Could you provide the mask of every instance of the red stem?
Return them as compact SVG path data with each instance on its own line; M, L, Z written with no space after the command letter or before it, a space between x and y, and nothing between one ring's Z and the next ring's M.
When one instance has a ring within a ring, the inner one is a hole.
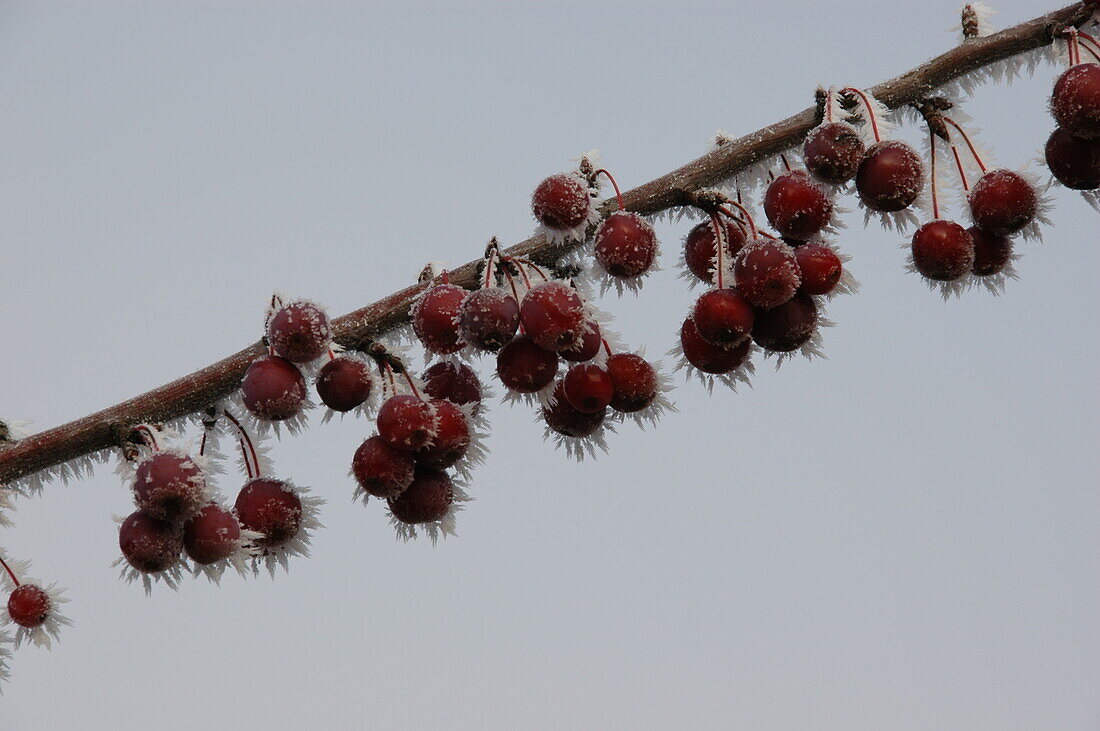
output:
M10 567L1 555L0 558L0 563L7 572L10 577L17 588L21 585L19 581Z
M721 224L716 213L711 213L710 217L716 240L716 284L719 289L724 289L724 259L723 255L725 247L725 239Z
M727 199L727 202L733 205L740 210L746 222L748 223L752 237L755 240L759 234L751 215L745 207L739 202ZM738 220L738 217L734 215L728 210L722 211L735 220ZM724 209L719 206L720 211Z
M936 143L936 136L930 125L929 127L931 158L931 190L933 213L933 219L939 219L939 211L937 193L936 156L935 141Z
M602 345L609 358L613 355L609 345L606 339L601 338Z
M1080 56L1081 40L1085 41L1084 48L1100 63L1100 56L1097 52L1097 49L1100 49L1100 40L1088 33L1081 31L1075 29L1073 34L1075 39L1078 41L1077 46L1077 54L1078 58L1077 63L1081 63Z
M625 204L620 190L614 177L605 169L602 168L596 171L596 176L603 174L610 180L614 188L619 208L620 211L625 210Z
M877 119L873 111L868 98L862 90L850 87L847 87L840 92L853 94L859 97L865 110L867 118L871 126L874 139L876 143L882 141L879 133Z
M244 427L229 411L223 410L224 415L234 424L238 431L240 436L240 441L245 464L249 479L261 477L261 472L257 453L251 439ZM254 467L254 471L249 465L248 455L251 454Z
M983 174L987 173L987 168L981 159L969 136L961 126L953 120L948 117L943 117L944 120L956 128L966 143L971 154L979 166Z
M485 275L482 286L482 288L489 288L491 283L491 276L493 269L493 262L497 255L497 248L490 249L488 256L485 259L484 267Z

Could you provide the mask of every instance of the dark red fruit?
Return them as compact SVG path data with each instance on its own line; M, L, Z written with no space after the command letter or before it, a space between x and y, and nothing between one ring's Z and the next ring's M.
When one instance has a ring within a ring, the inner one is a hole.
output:
M753 307L733 289L713 289L702 295L696 302L690 316L700 336L712 344L728 348L747 338L752 328L753 316Z
M992 233L1006 236L1017 232L1033 221L1038 209L1038 195L1030 183L1017 173L1003 169L997 169L984 174L971 189L968 199L974 221L978 226Z
M505 386L510 390L522 393L533 393L549 385L556 375L558 367L558 357L556 353L541 348L525 335L519 335L500 350L497 356L497 375Z
M565 398L573 408L585 413L594 413L605 409L611 402L613 395L613 384L609 374L605 369L593 364L583 364L571 367L562 381Z
M441 520L446 516L454 500L453 486L450 477L444 472L417 465L412 483L395 498L390 498L388 504L391 512L396 519L407 524L418 524Z
M435 424L434 411L430 403L414 395L404 394L390 397L381 407L377 416L377 426L379 434L390 446L396 449L412 452L421 448L430 440Z
M632 413L646 408L658 397L659 385L655 370L644 358L632 353L618 353L608 357L606 368L614 389L610 404L611 408L621 412Z
M687 266L696 277L705 282L712 283L712 274L717 251L713 224L708 220L694 226L689 232L685 240L684 256ZM729 220L726 224L727 252L731 262L746 241L746 236L741 227Z
M421 448L415 454L416 463L435 469L444 469L453 465L465 455L470 444L470 429L465 415L455 404L445 400L430 401L435 413L435 428L429 445Z
M602 408L592 413L586 413L578 410L570 404L565 394L564 381L559 381L554 388L552 400L554 404L543 407L542 414L545 422L550 429L564 436L576 438L581 438L589 436L596 431L603 422L606 414L606 408Z
M460 334L463 340L475 347L483 350L495 352L512 339L517 331L520 320L519 306L512 294L499 287L490 287L474 291L466 298L459 315Z
M917 198L924 186L924 174L922 160L908 144L893 139L875 144L867 150L857 170L856 185L860 198L867 207L877 211L888 212L898 211L910 206Z
M144 573L157 573L172 567L178 561L183 548L182 536L183 532L180 525L157 520L140 511L136 511L126 518L120 526L119 543L123 555L133 568Z
M971 272L978 276L988 276L1000 273L1011 260L1013 248L1012 239L987 232L976 226L966 229L974 241L974 256Z
M911 248L914 265L919 272L927 278L939 281L953 281L970 272L974 259L974 242L970 234L960 225L954 222L945 220L935 220L921 226L915 233L912 240Z
M379 436L374 435L363 442L353 455L352 470L358 483L368 494L381 498L392 498L406 489L413 480L415 461L412 453L395 449Z
M320 356L327 350L332 334L327 315L315 304L304 301L295 301L280 307L270 318L267 324L267 339L277 355L296 363L310 362Z
M747 339L729 349L712 344L700 336L693 322L690 318L683 323L680 334L681 347L685 357L692 366L705 373L714 374L725 374L739 367L747 358L752 342Z
M779 175L769 185L764 198L764 210L773 227L784 236L803 241L822 230L828 223L832 215L833 203L823 188L804 171L794 170Z
M833 184L843 183L851 179L856 173L865 150L864 145L857 132L851 125L841 122L822 123L808 134L803 148L804 162L808 170L821 181Z
M608 274L620 278L634 278L645 274L653 264L657 252L658 242L654 228L641 216L633 212L617 211L609 215L600 225L595 234L594 256Z
M287 419L298 414L305 403L307 394L305 380L298 368L290 361L281 356L261 356L249 366L241 385L243 403L252 414L261 419L275 421Z
M795 255L802 278L798 291L813 295L824 295L832 291L838 283L843 273L843 264L838 254L829 245L818 242L811 242L795 249Z
M467 365L455 362L441 361L428 368L423 374L424 388L425 392L434 399L445 399L458 405L475 404L474 413L478 411L482 397L482 386L476 373Z
M236 516L215 504L209 504L184 524L183 543L187 555L198 564L207 565L227 558L238 549L241 535L240 525Z
M736 288L743 298L755 307L768 308L777 306L789 300L798 289L801 277L794 251L783 242L761 238L743 247L734 262L734 275Z
M1093 63L1083 63L1069 68L1060 76L1055 85L1051 102L1051 111L1058 124L1070 134L1078 138L1091 139L1100 137L1100 65Z
M817 322L817 308L812 298L804 294L798 294L788 302L771 310L758 312L751 338L763 348L775 352L789 352L797 349L807 342L814 333Z
M11 620L22 627L31 628L37 627L43 624L49 616L51 608L51 603L48 594L40 587L30 584L23 584L15 589L9 596L7 604L8 613Z
M303 517L303 510L300 498L282 481L266 478L255 478L246 483L239 493L235 503L235 510L241 527L260 533L262 537L255 541L257 545L269 548L279 547L294 538L300 530Z
M562 282L551 281L538 284L526 293L521 304L520 313L524 331L536 344L545 349L554 351L573 348L579 344L588 320L582 299L574 289Z
M140 463L136 470L133 491L137 507L155 519L176 522L192 515L202 508L205 503L205 479L202 471L190 456L171 452L155 452Z
M572 362L582 362L590 360L597 355L602 344L602 336L600 328L597 322L593 320L589 320L582 331L582 335L579 343L573 347L561 350L557 353L565 360Z
M459 332L459 313L467 295L467 290L453 284L442 284L429 288L415 303L411 311L413 329L427 351L439 354L448 354L455 353L463 347Z
M541 223L549 228L563 231L575 228L587 220L591 210L592 204L588 186L584 180L575 174L560 173L546 178L536 188L532 197L532 208L535 218Z
M347 412L364 403L369 397L372 389L373 381L369 364L360 358L344 355L340 355L326 363L320 370L316 380L316 388L323 403L334 411Z
M1089 140L1075 137L1061 128L1056 128L1045 145L1045 159L1052 174L1066 187L1076 190L1092 190L1100 187L1100 138Z

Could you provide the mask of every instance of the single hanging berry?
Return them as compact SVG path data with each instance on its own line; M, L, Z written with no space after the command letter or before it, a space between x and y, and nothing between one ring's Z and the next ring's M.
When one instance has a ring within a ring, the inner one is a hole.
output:
M498 352L496 372L501 381L509 390L521 393L533 393L541 390L554 381L558 368L558 354L540 347L525 335L519 335Z
M173 451L157 451L141 461L136 468L133 489L136 506L153 518L169 522L177 522L187 518L199 511L206 503L206 482L202 471L192 457L185 453Z
M558 351L558 355L563 359L570 362L584 362L592 359L597 355L602 344L602 333L599 325L594 319L589 319L582 330L581 340L575 346Z
M267 336L268 342L277 355L296 363L309 362L321 356L327 350L332 334L327 314L317 305L311 302L300 300L282 306L271 315L267 323Z
M417 465L412 481L407 488L395 497L389 499L388 504L391 512L398 521L408 524L420 524L442 520L450 510L454 500L454 491L451 479L445 472Z
M651 225L641 216L635 213L621 210L612 213L601 223L595 234L594 257L607 273L614 277L625 279L632 279L641 276L649 271L656 257L658 246L656 234Z
M752 306L737 292L731 289L713 289L700 296L694 306L690 316L700 336L712 344L728 348L736 345L748 337L751 332L754 314Z
M800 292L812 295L825 295L832 291L839 282L843 274L843 264L838 254L827 244L820 242L810 242L795 249L795 254L801 276Z
M992 233L1006 236L1016 233L1033 221L1038 211L1038 195L1030 183L1017 173L1003 169L990 171L982 176L969 192L968 201L975 224Z
M414 331L427 351L439 354L449 354L457 352L464 344L459 333L459 314L467 295L466 289L453 284L441 284L430 288L414 303L411 312Z
M258 358L249 367L241 384L242 400L246 408L255 416L264 420L276 421L288 419L300 413L306 403L307 391L304 378L298 368L290 361L282 357L269 355Z
M833 203L823 188L804 171L796 170L781 174L770 183L765 194L764 209L770 223L782 236L803 242L820 231L828 224L833 212Z
M423 374L424 390L432 399L445 399L459 406L472 404L475 416L479 409L482 398L482 385L476 373L466 364L448 361L440 361L427 369Z
M570 405L577 410L586 413L594 413L602 411L610 404L614 391L612 380L605 369L593 364L584 364L571 367L562 381L564 396Z
M536 344L545 349L555 351L575 347L580 341L586 328L588 320L583 301L575 289L560 281L548 281L535 286L526 293L521 304L520 315L524 331Z
M977 276L989 276L1001 273L1012 259L1013 245L1011 239L988 232L976 226L966 229L974 244L974 254L971 272Z
M681 326L680 337L681 349L685 358L690 364L703 373L718 375L729 373L743 364L749 355L752 343L748 338L730 348L726 348L712 344L700 336L693 321L689 318Z
M650 406L657 398L660 387L656 372L651 364L642 357L632 353L616 353L609 357L606 364L606 369L611 379L613 390L610 406L617 411L627 413L637 412Z
M893 212L905 209L916 201L924 185L924 169L919 155L906 143L895 140L887 140L874 145L867 150L859 166L856 176L856 186L860 199L867 207L880 212Z
M476 348L487 351L496 352L513 338L518 328L520 320L520 312L519 305L512 294L499 287L488 287L471 292L463 304L459 315L460 337Z
M755 307L767 309L784 303L793 297L801 282L801 277L794 251L786 244L780 241L761 238L743 247L734 262L734 276L736 288L743 298Z
M752 334L752 340L765 349L774 352L792 352L808 342L815 332L817 323L817 309L812 297L804 294L798 294L789 301L775 308L757 313Z
M140 511L136 511L126 518L120 526L119 535L119 545L124 557L133 568L142 573L158 573L169 569L178 562L183 548L182 529L180 525L157 520Z
M241 536L240 524L236 516L218 505L212 503L206 506L186 522L183 529L183 547L188 556L199 565L208 565L227 558L239 549Z
M1045 160L1052 174L1066 187L1076 190L1093 190L1100 187L1100 138L1089 140L1075 137L1061 128L1056 128L1045 145Z
M974 259L974 242L967 230L955 222L943 220L935 220L921 226L914 234L911 247L914 266L924 276L935 281L953 281L970 272Z
M347 412L366 402L372 392L373 380L369 363L360 357L342 354L327 362L320 370L316 380L316 388L323 403L334 411Z
M300 498L284 481L260 477L249 480L238 494L234 507L241 526L262 535L254 543L265 548L275 548L284 545L297 535L302 525L303 510Z
M32 628L41 626L49 618L52 606L49 596L41 587L31 584L21 584L8 597L7 605L8 615L13 622L21 627Z
M803 147L804 161L807 168L817 179L830 184L840 184L852 179L856 173L865 150L864 144L855 128L844 122L827 122L816 127L808 134Z
M377 416L377 426L379 434L390 446L396 449L413 452L425 446L430 440L435 428L435 415L432 406L418 396L407 394L400 394L391 397L382 405Z
M536 188L532 196L532 208L535 218L548 228L563 232L576 229L587 221L592 211L592 201L587 182L577 174L571 173L554 174L543 180Z
M710 221L705 221L693 227L689 232L685 240L684 249L685 262L692 273L702 281L709 283L713 282L713 271L717 254L714 227ZM746 241L746 235L740 226L730 220L725 223L728 254L734 258Z
M415 452L415 459L418 464L435 469L445 469L452 466L465 456L470 444L471 436L466 416L455 404L445 400L430 401L435 419L431 442Z
M1073 136L1084 139L1094 139L1100 137L1100 64L1092 63L1081 63L1064 71L1055 84L1051 102L1051 113L1061 128Z
M412 452L395 449L379 436L374 435L364 441L356 451L352 463L352 471L356 480L362 489L369 494L381 498L392 498L399 494L411 484L414 475L415 461Z
M594 412L589 413L583 412L573 407L566 398L564 381L560 379L555 386L550 403L544 406L542 410L543 419L551 430L566 437L581 438L591 436L602 424L606 415L606 408L602 408Z

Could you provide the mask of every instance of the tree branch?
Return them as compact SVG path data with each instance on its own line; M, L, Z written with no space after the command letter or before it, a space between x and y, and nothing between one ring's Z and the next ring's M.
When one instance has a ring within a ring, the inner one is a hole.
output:
M0 443L0 486L37 471L120 444L135 423L171 420L201 410L237 389L249 364L266 350L260 341L207 367L140 396L82 418L6 445ZM870 89L891 110L921 100L935 88L980 68L1050 43L1058 29L1069 25L1080 26L1091 16L1092 8L1079 2L987 37L967 39L960 45L918 67ZM678 169L622 194L626 209L643 214L653 214L684 203L685 193L717 184L761 160L798 144L818 122L818 110L811 108L725 144ZM427 286L418 283L332 321L335 341L348 348L359 348L380 335L408 322L410 302ZM580 244L555 245L536 235L509 248L507 254L547 262L556 260ZM477 287L478 259L450 271L450 281L468 288Z

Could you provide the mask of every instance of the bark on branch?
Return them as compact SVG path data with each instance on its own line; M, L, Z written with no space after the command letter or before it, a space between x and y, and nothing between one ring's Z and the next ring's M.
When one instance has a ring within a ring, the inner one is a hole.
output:
M0 486L21 477L103 449L117 446L135 423L167 421L199 411L235 390L252 360L265 352L259 341L203 369L117 405L8 445L0 444ZM1083 3L1076 3L986 37L970 38L958 46L920 66L870 89L891 110L919 101L936 88L974 70L1050 43L1056 31L1068 25L1079 26L1091 16L1092 8ZM726 144L678 169L622 194L626 209L643 214L656 213L682 203L684 192L696 191L726 179L765 158L798 144L817 123L817 110L812 107ZM410 302L426 286L418 283L332 321L336 342L353 349L408 321ZM506 253L549 262L568 252L572 246L554 246L538 235L512 246ZM478 261L471 261L450 272L450 281L469 288L476 287Z

